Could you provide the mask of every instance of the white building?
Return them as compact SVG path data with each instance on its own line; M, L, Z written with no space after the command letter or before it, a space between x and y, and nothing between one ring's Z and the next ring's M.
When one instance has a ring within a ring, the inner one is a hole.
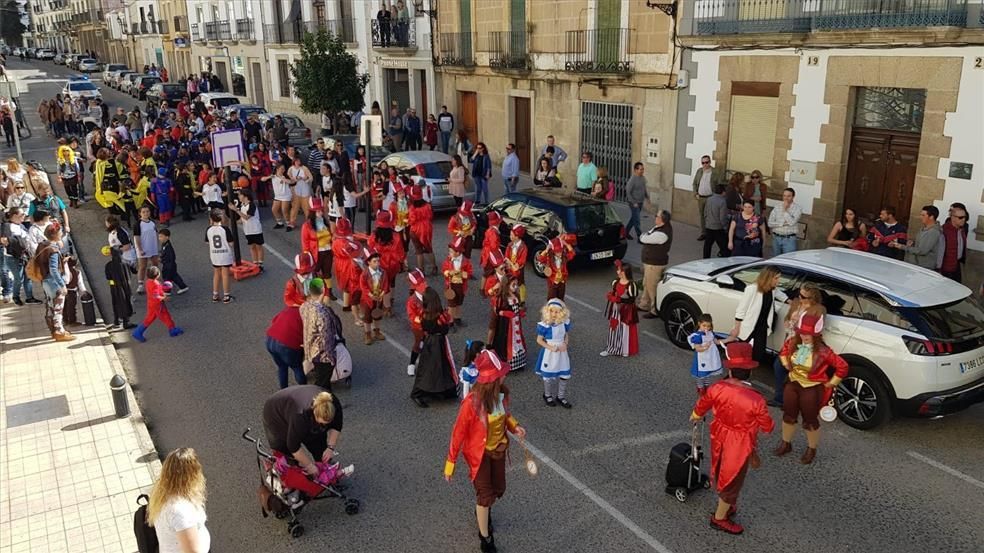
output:
M270 73L264 50L264 26L261 19L264 12L259 0L239 0L221 1L188 1L187 9L191 44L191 72L211 72L218 76L225 90L240 97L242 103L265 104L264 92Z

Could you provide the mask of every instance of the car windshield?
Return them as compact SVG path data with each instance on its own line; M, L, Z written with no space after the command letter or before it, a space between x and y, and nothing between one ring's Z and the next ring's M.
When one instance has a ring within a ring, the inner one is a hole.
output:
M83 82L81 83L72 83L68 86L70 91L87 91L98 90L98 88L93 84L89 82Z
M221 108L240 103L237 98L214 98L211 103L217 107Z
M449 161L440 161L436 162L430 162L422 164L424 176L422 177L429 179L434 179L447 180L449 177L451 169L451 165Z
M81 63L91 64L96 62L95 61L94 59L90 59L86 58L88 59L83 59L82 58Z
M933 335L929 338L944 339L950 339L965 338L980 334L984 329L984 310L978 300L971 295L964 299L953 303L925 308L920 308L915 310Z
M611 206L607 203L598 203L600 204L578 205L574 207L576 227L580 230L584 230L593 229L612 224L620 224L621 221Z
M165 91L169 93L179 92L183 92L185 89L185 87L179 84L166 84L161 88Z

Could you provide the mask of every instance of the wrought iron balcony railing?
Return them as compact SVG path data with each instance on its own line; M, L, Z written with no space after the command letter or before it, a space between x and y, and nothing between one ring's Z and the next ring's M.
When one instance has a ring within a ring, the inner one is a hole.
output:
M694 4L694 34L699 35L715 35L761 33L805 33L817 31L854 30L877 28L893 28L947 26L963 27L967 25L968 0L701 0Z
M254 25L253 21L249 19L237 19L235 22L235 35L238 40L255 40Z
M218 28L218 39L224 41L231 40L232 36L230 21L226 20L221 21L217 22Z
M415 19L402 21L396 20L387 20L381 21L375 18L371 23L372 44L374 48L378 49L385 48L417 48L417 41Z
M603 29L566 31L566 50L565 71L576 73L602 73L625 74L631 72L631 64L628 58L629 28L609 28Z
M529 70L531 66L527 45L527 32L498 31L489 33L489 48L490 54L489 67L493 69L506 70Z
M205 30L204 26L199 23L190 24L190 28L189 32L193 41L198 42L202 42L206 41Z
M355 35L354 19L338 19L336 20L314 21L305 21L303 27L305 33L316 33L323 30L339 38L342 42L349 43L356 42Z
M139 23L133 22L132 24L131 22L130 33L132 35L137 35L141 34L141 28Z
M472 33L462 33L440 33L439 38L440 55L439 58L440 65L444 66L475 67L475 58L474 54L475 48L475 35Z

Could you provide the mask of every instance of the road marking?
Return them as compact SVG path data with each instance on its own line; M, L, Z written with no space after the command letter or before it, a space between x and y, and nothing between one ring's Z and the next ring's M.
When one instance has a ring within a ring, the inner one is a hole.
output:
M565 300L575 303L597 313L601 313L603 310L593 305L574 297L569 294L565 294Z
M976 479L968 475L935 460L920 454L914 451L907 451L906 453L911 457L958 478L979 488L984 489L984 482Z
M585 484L579 480L528 441L525 441L527 449L545 465L549 467L577 490L587 497L613 518L633 533L653 549L661 553L672 553L667 547L646 532L622 513L598 495ZM268 244L264 244L264 248L291 269L295 266ZM386 336L386 341L397 350L409 358L411 352L403 345ZM579 300L574 301L599 312L600 310Z
M665 343L671 345L675 346L669 339L663 336L658 335L652 332L647 330L643 330L642 333L649 337Z
M692 432L681 430L668 432L656 433L633 438L629 438L613 442L588 447L572 452L572 456L579 457L591 454L604 453L620 449L624 447L631 447L654 444L676 438L689 436Z

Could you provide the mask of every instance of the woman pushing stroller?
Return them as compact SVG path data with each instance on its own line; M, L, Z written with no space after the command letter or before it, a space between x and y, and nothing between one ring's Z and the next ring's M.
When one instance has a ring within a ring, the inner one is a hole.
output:
M320 387L312 385L300 385L286 388L275 393L266 401L263 411L263 423L270 448L295 461L309 476L317 476L320 470L316 462L328 463L332 460L343 425L343 416L341 402L334 396Z

